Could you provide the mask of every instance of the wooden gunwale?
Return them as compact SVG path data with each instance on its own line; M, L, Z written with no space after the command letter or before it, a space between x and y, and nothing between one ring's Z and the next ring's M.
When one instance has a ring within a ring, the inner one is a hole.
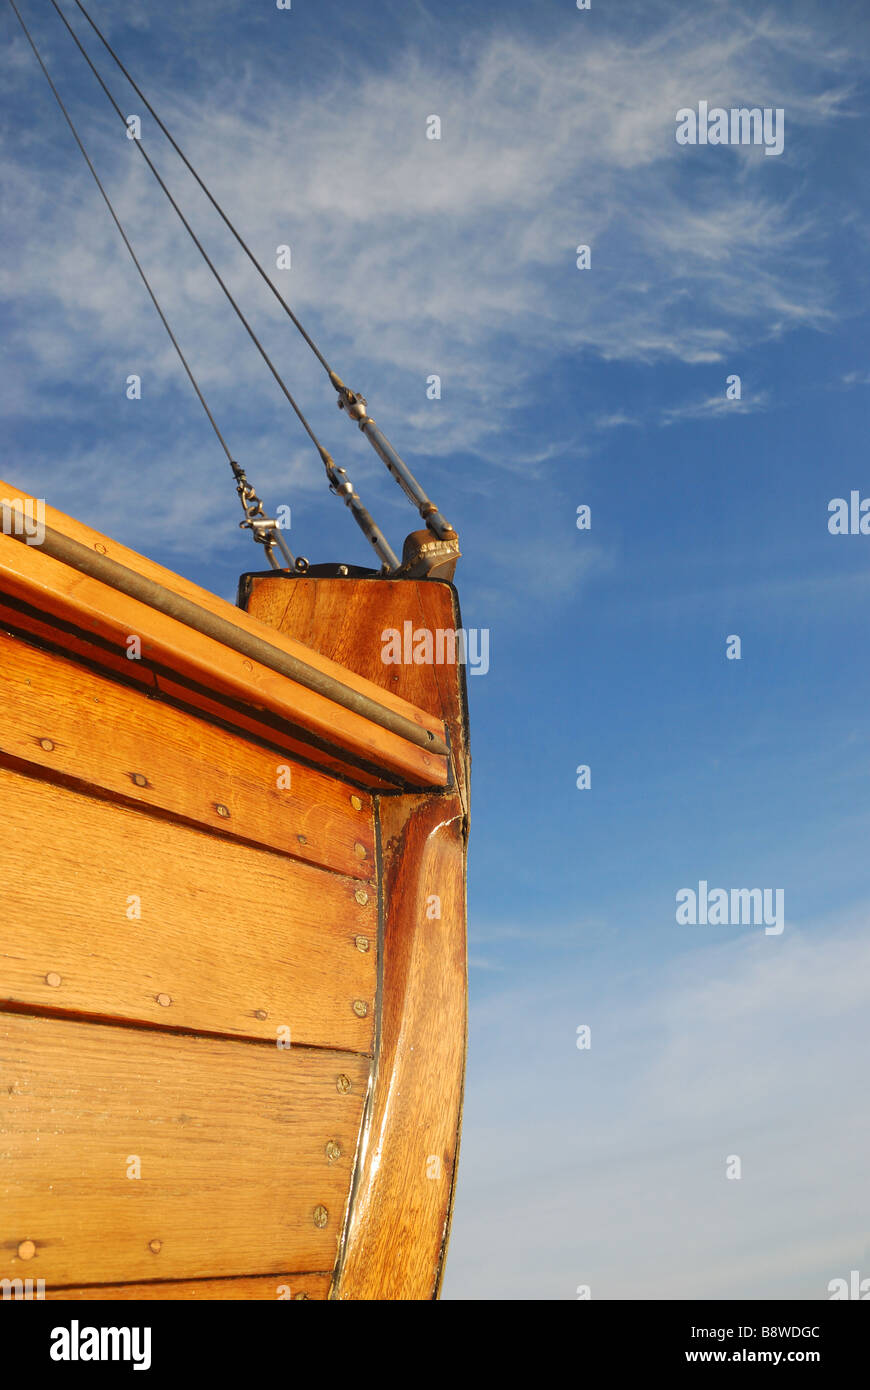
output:
M240 840L356 878L370 879L373 837L370 794L362 792L354 809L341 781L242 739L235 730L228 734L164 701L150 700L143 691L90 671L64 654L50 656L38 647L15 640L0 630L0 761L14 760L39 776L63 777L90 790L227 837ZM277 789L279 768L284 770L282 791ZM355 847L362 842L365 856Z
M102 572L124 573L140 594L168 591L167 605L189 617L199 614L214 637L61 561L21 536L0 535L0 589L51 617L61 619L103 639L124 659L130 636L139 637L142 657L167 668L173 675L206 687L213 695L238 700L252 712L267 711L328 746L386 770L411 786L444 785L448 779L446 753L425 750L446 748L444 724L433 715L240 612L236 608L46 507L46 543L58 542L67 559L75 558ZM15 496L20 503L36 501L19 491ZM289 671L311 683L302 685ZM352 710L331 695L356 706ZM274 664L257 659L255 651Z
M427 752L390 731L304 687L255 660L227 648L219 640L204 635L106 585L74 571L40 551L0 535L0 587L39 604L46 609L111 639L123 653L130 635L140 638L142 654L209 687L238 699L255 709L264 707L335 745L368 757L421 784L438 785L447 781L446 759Z
M422 711L409 702L371 681L353 682L353 671L269 624L262 623L245 611L89 526L44 503L46 525L148 578L209 612L217 614L243 631L256 633L282 651L298 657L318 670L348 683L358 684L358 688L387 707L412 719L422 715L421 726L443 734L443 723L436 715ZM0 479L0 491L20 502L37 504L38 499ZM12 542L13 538L0 534L0 539ZM40 549L36 545L28 547L31 551Z
M253 710L250 705L210 689L146 658L134 663L119 655L117 645L59 618L47 616L26 602L0 592L0 630L33 648L74 661L79 665L122 686L143 691L149 699L192 715L252 743L292 756L302 765L342 778L366 791L401 792L408 785L398 773L390 773L346 749L339 749L266 710Z
M301 659L295 654L282 651L256 633L248 632L226 619L108 557L99 555L61 532L45 526L39 547L42 552L68 566L220 643L229 649L248 657L310 690L428 751L443 756L447 753L446 744L431 730L375 700L360 690ZM24 535L11 537L21 544L29 544Z

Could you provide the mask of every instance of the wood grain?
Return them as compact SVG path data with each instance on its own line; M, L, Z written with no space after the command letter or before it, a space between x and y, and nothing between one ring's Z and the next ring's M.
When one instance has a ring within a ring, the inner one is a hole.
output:
M273 745L291 757L299 758L341 779L349 779L355 786L374 791L382 790L393 791L403 786L402 777L354 757L347 749L339 755L302 738L286 721L271 718L266 712L255 713L238 706L229 709L225 703L208 695L202 688L188 685L162 671L155 673L155 690L162 696L179 703L198 717L214 718L230 725L242 734L250 734Z
M376 963L377 902L375 890L321 869L0 767L0 797L4 810L4 833L0 847L0 1000L150 1024L276 1040L276 1028L289 1026L292 1042L364 1052L372 1051ZM364 1000L369 1011L363 1018L354 1013L354 1000ZM357 936L369 941L368 951L358 949Z
M7 1014L0 1018L0 1075L3 1079L3 1131L0 1137L0 1179L4 1192L3 1234L0 1240L0 1273L7 1277L44 1278L47 1286L208 1278L332 1267L347 1194L368 1070L366 1059L308 1049L279 1050L261 1045ZM331 1163L325 1151L329 1140L338 1143L342 1155ZM343 1094L335 1084L338 1073L349 1077L353 1089ZM321 1203L328 1215L324 1227L315 1225L314 1212ZM25 1241L36 1247L32 1258L22 1259L17 1251ZM133 1155L141 1161L141 1178L128 1178Z
M80 521L46 504L45 509L46 525L151 579L244 630L254 632L278 647L340 680L347 680L347 674L335 661L320 657L316 650L306 648L302 642L283 633L276 638L275 629L266 627L234 605L190 581L183 576L155 562ZM400 697L388 697L384 703L398 713L413 719L416 712ZM35 501L30 495L9 483L0 480L0 496ZM424 726L437 731L438 720L424 720ZM375 698L378 691L364 690ZM21 547L32 552L36 547Z
M381 659L383 629L410 621L415 629L458 629L462 622L453 586L439 582L266 577L252 581L251 610L363 676L440 715L449 729L453 791L378 800L383 856L383 980L380 998L380 1036L377 1065L344 1247L331 1295L338 1299L430 1299L437 1296L445 1257L458 1152L465 1056L467 999L465 875L469 768L464 670L456 664L385 665ZM440 919L426 915L435 896L440 899Z
M42 648L77 660L93 669L106 672L128 685L138 686L151 698L164 697L200 718L230 726L231 730L267 743L280 752L303 760L339 777L349 776L357 786L373 790L392 790L402 785L402 778L356 759L346 750L339 754L303 735L286 720L266 711L259 711L208 693L205 687L175 678L143 661L132 661L115 649L99 643L92 635L59 626L42 618L26 605L15 605L10 597L0 594L0 627L10 635L27 641L35 637Z
M384 801L382 808L385 851L384 890L386 910L383 950L384 970L380 1044L371 1107L365 1123L364 1140L344 1252L331 1297L341 1299L432 1299L437 1295L444 1258L458 1151L466 1041L465 862L464 811L459 796L416 798ZM440 898L440 920L426 915L433 896Z
M454 587L438 581L344 579L268 576L252 578L248 610L267 624L277 626L364 679L422 709L436 712L450 731L453 779L467 805L467 725L464 671L459 664L385 664L382 659L384 630L392 628L402 632L405 621L412 622L412 630L455 631L463 625Z
M327 1300L331 1273L278 1273L261 1276L208 1280L172 1281L144 1283L86 1286L45 1289L45 1300L84 1301L238 1301L246 1300L279 1301Z
M272 848L352 877L371 877L373 834L371 799L366 793L253 744L78 665L0 633L0 752L216 830ZM356 847L361 843L367 852L362 859Z
M97 581L8 536L0 535L0 590L61 620L80 626L119 648L123 656L128 635L140 636L144 660L160 663L225 695L289 718L309 733L391 769L419 785L443 785L447 760L433 755L310 690ZM444 728L431 716L393 695L350 675L344 668L267 627L235 608L47 507L48 524L173 590L242 629L250 631L321 670L440 736ZM0 481L6 496L28 496Z

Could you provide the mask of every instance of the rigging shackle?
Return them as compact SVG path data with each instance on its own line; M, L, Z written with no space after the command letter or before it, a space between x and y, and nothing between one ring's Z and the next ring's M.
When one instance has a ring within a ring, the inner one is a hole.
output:
M418 510L427 527L439 540L456 545L458 554L458 537L455 530L431 501L404 462L368 413L367 402L363 396L350 390L333 370L328 373L333 386L338 394L338 406L356 421L376 452L412 503Z
M321 455L326 471L331 491L343 501L350 510L360 528L375 550L382 562L385 574L395 572L400 566L399 560L368 511L363 505L348 476L346 469L337 466L329 452L322 448Z
M252 485L248 482L245 472L236 461L229 460L236 480L236 487L246 519L239 523L240 529L250 529L254 540L265 547L268 560L273 569L291 568L303 574L308 568L308 561L302 557L294 558L282 535L277 521L266 516L262 502ZM279 550L287 562L285 566L280 565L275 557L274 550Z

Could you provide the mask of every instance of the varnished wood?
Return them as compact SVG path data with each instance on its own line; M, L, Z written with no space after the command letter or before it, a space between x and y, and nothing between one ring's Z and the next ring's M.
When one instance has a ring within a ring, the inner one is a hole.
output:
M405 620L420 628L456 630L458 617L450 584L419 580L345 579L298 576L252 575L247 611L268 626L281 625L277 630L301 635L298 640L379 688L443 719L441 712L446 693L454 683L457 666L422 663L384 663L384 632L389 629L402 630ZM442 670L448 672L448 685L438 679Z
M93 630L98 636L123 650L129 636L139 637L143 660L164 665L224 696L280 715L315 737L395 771L417 785L440 785L446 780L445 759L430 754L355 713L261 665L141 603L67 567L32 548L0 534L0 588L58 618Z
M3 902L0 941L0 1001L178 1028L276 1040L278 1028L289 1027L292 1042L370 1053L372 1048L376 973L377 900L374 888L354 880L0 767L0 797L4 819L0 861ZM361 1018L354 1011L354 1001L364 1001L368 1012ZM367 952L358 949L357 936L370 942Z
M326 1300L331 1278L330 1273L277 1273L268 1275L234 1279L198 1280L87 1286L45 1289L44 1300L85 1301L240 1301L244 1300L281 1301Z
M381 633L411 620L415 629L455 630L462 624L451 585L423 581L264 578L251 582L251 610L375 683L380 683L444 718L450 734L453 792L376 799L383 847L383 963L377 1065L345 1241L331 1295L337 1299L431 1299L437 1295L444 1262L458 1151L466 1039L466 944L465 864L468 821L468 760L464 672L458 665L384 665ZM440 917L429 916L435 898L440 899Z
M310 736L395 773L414 786L443 785L446 780L446 759L429 753L388 730L169 617L41 553L39 549L0 534L0 590L58 620L86 629L124 654L128 636L140 638L143 661L160 664L228 699L266 710L293 723ZM441 737L444 727L425 712L350 675L335 663L281 638L289 653L348 685ZM268 631L228 604L219 615L237 627L247 622L258 636L268 636ZM69 526L69 519L60 517L56 524ZM212 612L221 601L211 598Z
M332 1297L343 1299L431 1299L437 1295L445 1249L458 1149L466 1040L465 861L463 806L458 796L446 797L382 802L382 830L385 846L384 892L386 917L383 945L384 973L377 1070L343 1260L338 1269ZM440 919L426 915L434 895L440 899Z
M43 1278L48 1286L247 1276L292 1268L322 1270L332 1266L348 1188L368 1069L365 1058L301 1048L284 1051L262 1045L7 1014L0 1017L0 1073L3 1079L3 1225L0 1240L0 1276ZM28 1240L36 1247L32 1259L21 1259L17 1250ZM134 1155L142 1162L140 1179L126 1176ZM339 1145L342 1156L331 1162L325 1150L331 1140ZM338 1073L349 1077L352 1088L345 1094L335 1084ZM317 1226L313 1214L321 1204L327 1212L326 1225Z
M236 836L354 877L370 878L373 859L373 821L369 795L226 732L69 661L0 633L0 752L226 834ZM357 811L350 802L352 793L362 804ZM361 843L367 852L361 859L357 847Z
M137 572L244 630L252 631L275 646L343 682L348 682L348 671L333 660L324 658L317 648L308 648L281 628L280 624L266 626L238 608L188 580L78 520L46 504L45 509L45 525L61 531L72 539ZM419 718L421 713L403 699L388 695L383 703L396 712L438 732L440 722L435 718ZM0 480L0 497L16 498L33 503L35 499L19 488ZM378 692L361 683L357 688L363 693L376 697ZM39 547L20 547L31 553Z
M0 797L7 812L2 883L13 885L0 944L0 1093L11 1123L0 1144L0 1185L12 1225L0 1231L0 1276L46 1278L47 1288L92 1297L200 1297L276 1297L282 1269L333 1270L330 1296L339 1299L431 1299L439 1290L454 1190L465 1048L465 856L468 822L468 767L464 672L456 666L383 664L384 628L457 628L461 622L451 586L422 580L255 580L249 616L47 508L48 523L249 629L438 732L448 728L451 757L440 760L306 690L229 649L17 542L0 535L0 618L66 654L24 652L19 639L0 639L0 708L6 680L7 714L0 713ZM276 751L253 744L248 734L286 751L297 772L297 753L321 764L304 779L311 835L286 821L298 847L284 844L285 806L267 793ZM83 706L105 680L106 719L89 742ZM118 765L147 758L151 786L117 786ZM124 637L144 640L136 691L125 678ZM230 809L231 828L203 817L205 798ZM295 1045L287 1052L270 1043L283 1011ZM129 920L124 910L131 894L142 897L143 918ZM143 1159L143 1180L125 1177L131 1154ZM391 794L369 799L348 781ZM381 882L374 885L376 843L381 845ZM30 727L53 719L57 738ZM325 1228L313 1221L320 1204L329 1212Z
M0 629L25 640L34 636L47 651L58 649L61 655L74 658L93 669L110 673L125 684L138 686L151 698L163 697L195 714L272 745L277 751L301 759L335 775L350 777L357 786L373 790L390 790L402 785L402 778L352 755L346 751L339 754L301 735L288 720L235 702L230 706L226 700L210 694L203 686L175 678L143 661L132 661L115 650L99 644L93 635L58 627L40 616L27 605L17 604L0 592Z
M315 765L319 769L348 780L368 791L393 791L404 785L400 774L378 767L364 758L356 759L347 751L339 755L293 734L292 726L285 720L270 720L266 712L254 712L236 705L229 712L225 703L211 696L200 687L179 681L162 672L154 672L154 688L159 694L172 700L199 716L213 717L232 726L241 733L248 733L275 746L281 752Z

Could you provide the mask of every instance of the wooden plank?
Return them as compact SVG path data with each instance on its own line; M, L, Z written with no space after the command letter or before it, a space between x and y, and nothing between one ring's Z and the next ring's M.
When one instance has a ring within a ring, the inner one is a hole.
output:
M256 633L274 645L340 680L347 680L347 673L336 662L322 657L316 650L307 648L299 641L284 634L276 637L274 629L268 628L234 605L100 532L45 503L44 509L46 525L128 567L245 630ZM388 692L382 701L396 712L413 719L417 712L403 699ZM21 489L0 479L0 496L32 502L37 501ZM438 720L424 720L424 726L438 733ZM379 692L360 685L359 689L377 698Z
M145 1022L160 1027L235 1034L275 1041L277 1028L289 1027L292 1042L365 1052L372 1050L376 967L377 904L374 889L321 869L0 767L0 800L5 815L0 860L3 929L0 935L0 998L21 1005ZM361 1018L354 1010L355 1001L365 1001L367 1013Z
M464 671L454 663L384 665L376 636L388 627L456 631L462 624L455 592L449 584L429 581L380 581L266 577L252 580L251 610L376 683L384 683L421 707L437 711L449 729L454 792L381 799L379 812L384 856L382 892L384 918L381 1029L377 1066L349 1226L332 1298L344 1299L430 1299L437 1295L444 1260L458 1150L466 1033L466 948L465 865L468 818L468 753ZM440 919L427 915L432 897L440 899Z
M41 642L62 647L64 655L94 663L112 674L153 693L157 687L155 673L146 662L130 660L126 655L96 644L88 635L84 636L60 628L23 604L15 604L8 595L0 594L0 625L3 629L34 636Z
M155 687L161 694L190 708L199 716L212 717L231 724L237 730L267 741L288 754L315 764L321 769L371 791L385 790L394 791L403 784L401 777L359 762L348 753L339 756L297 736L287 722L274 720L264 713L259 718L240 707L229 708L218 699L212 698L199 687L192 687L161 672L155 674Z
M253 712L236 702L232 704L208 694L203 687L180 681L152 668L147 662L130 660L116 651L98 643L92 635L66 629L41 618L26 605L15 605L9 596L0 595L0 627L18 638L36 637L41 645L59 649L62 656L71 657L108 673L128 684L137 685L152 696L162 694L199 716L230 725L233 730L266 742L281 752L301 758L334 775L351 778L355 785L370 790L394 790L403 783L398 774L387 775L368 765L360 765L347 753L338 755L304 737L286 721L265 711Z
M0 751L133 800L354 877L370 878L373 859L373 821L370 795L284 758L66 660L44 652L0 633Z
M316 737L402 775L414 785L443 785L446 781L446 758L434 755L260 663L250 659L174 619L15 540L0 533L0 589L63 620L88 629L125 651L129 636L139 637L143 659L167 666L229 698L279 714ZM337 678L369 695L369 683L336 667ZM427 728L432 718L409 706L408 718ZM443 736L443 725L433 731Z
M463 668L450 662L385 664L383 660L383 632L391 628L404 635L404 622L411 622L411 632L455 632L463 625L453 585L438 581L341 579L268 575L252 578L247 610L265 623L276 626L375 685L402 697L414 706L436 712L449 729L454 781L467 801L468 769L458 752L467 742ZM445 643L445 655L452 649Z
M458 1150L466 1041L465 816L460 796L386 799L382 805L382 836L387 847L384 871L385 914L383 999L378 1064L345 1246L332 1296L341 1299L433 1299L437 1294L445 1252ZM433 896L438 898L441 917L430 916Z
M126 636L140 635L146 659L163 660L180 670L177 628L189 635L189 667L198 666L214 689L247 692L242 697L272 709L283 687L291 686L297 698L296 718L305 727L318 725L316 732L329 731L329 721L313 693L226 648L128 598L120 607L106 597L126 598L39 553L37 549L0 534L0 586L18 598L60 618L79 623L119 646L124 657ZM250 632L438 735L444 736L441 722L387 690L354 678L345 668L287 636L265 626L241 610L53 508L45 506L45 523L75 540L161 584L244 631ZM441 785L444 761L416 748L416 759L407 751L415 747L364 720L346 725L343 717L351 713L324 701L333 712L332 733L335 741L368 739L369 752L398 756L398 770L418 774L421 785ZM26 492L0 480L0 491L5 497L34 502ZM216 659L216 650L224 654L224 660Z
M4 1192L4 1217L0 1248L0 1275L44 1279L47 1286L197 1279L332 1268L350 1178L369 1063L358 1056L295 1048L285 1051L255 1044L8 1014L0 1018L0 1072L3 1078L4 1129L0 1146L0 1183ZM339 1090L338 1076L349 1078L351 1090ZM141 1178L130 1178L135 1158L139 1159ZM341 1150L331 1160L326 1151L331 1142ZM319 1206L326 1211L325 1225L317 1225Z
M170 1281L45 1289L44 1300L85 1301L194 1301L289 1300L298 1301L327 1299L332 1273L282 1273L244 1278L208 1280Z

